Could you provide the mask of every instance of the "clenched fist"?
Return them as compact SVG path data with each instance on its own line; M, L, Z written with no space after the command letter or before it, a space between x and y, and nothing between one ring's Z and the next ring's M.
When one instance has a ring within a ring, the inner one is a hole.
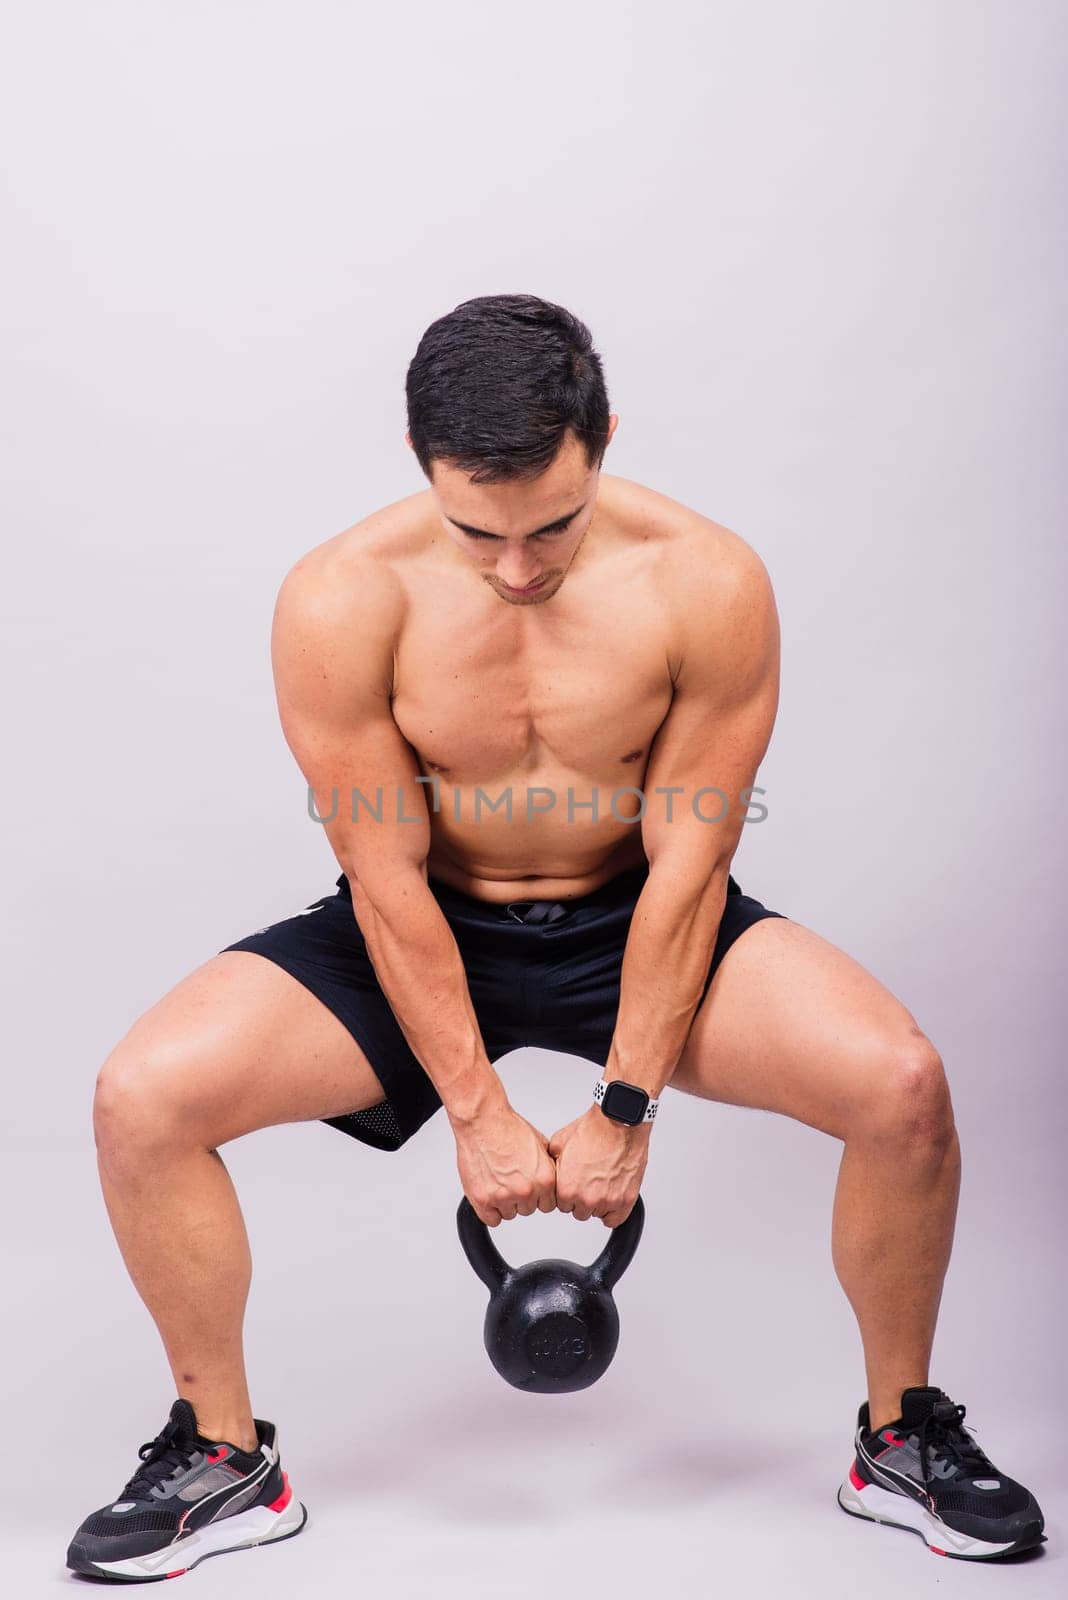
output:
M628 1128L612 1121L593 1105L584 1114L553 1135L548 1150L556 1163L556 1204L559 1210L571 1213L578 1220L600 1219L610 1228L618 1227L627 1218L637 1199L648 1158L650 1124Z
M463 1190L479 1218L490 1227L519 1215L528 1216L536 1210L551 1212L556 1206L556 1166L548 1151L546 1136L520 1115L505 1101L460 1128L455 1128L458 1166Z

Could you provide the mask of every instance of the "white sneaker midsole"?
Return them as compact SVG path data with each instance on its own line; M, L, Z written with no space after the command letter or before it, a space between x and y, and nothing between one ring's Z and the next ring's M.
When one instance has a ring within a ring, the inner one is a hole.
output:
M949 1527L918 1502L876 1485L868 1485L858 1490L848 1475L838 1493L839 1502L844 1509L873 1520L919 1530L929 1547L955 1555L994 1556L1012 1548L1012 1541L1005 1543L991 1543L961 1533Z
M271 1541L293 1532L302 1525L306 1515L303 1505L293 1497L284 1509L274 1513L267 1506L255 1507L203 1527L191 1535L151 1553L118 1561L96 1561L93 1565L101 1571L118 1576L148 1577L170 1572L187 1570L206 1556Z

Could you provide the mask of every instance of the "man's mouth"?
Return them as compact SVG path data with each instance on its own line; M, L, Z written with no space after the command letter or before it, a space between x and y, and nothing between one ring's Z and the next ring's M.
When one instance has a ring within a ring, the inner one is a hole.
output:
M503 585L510 593L517 594L529 594L534 592L540 588L547 580L548 575L544 575L531 584L518 589L508 585Z

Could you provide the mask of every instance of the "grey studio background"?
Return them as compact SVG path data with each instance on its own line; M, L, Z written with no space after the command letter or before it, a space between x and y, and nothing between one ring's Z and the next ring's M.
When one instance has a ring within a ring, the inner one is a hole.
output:
M489 4L43 3L2 7L4 647L6 1448L20 1459L3 1502L8 1593L58 1594L69 1532L119 1487L173 1398L158 1339L119 1262L97 1189L88 1113L96 1068L137 1014L219 947L329 891L338 872L277 725L267 649L273 598L294 559L374 509L425 486L404 440L403 373L426 324L473 294L526 291L565 303L591 325L621 422L604 470L649 484L739 531L769 565L783 622L783 695L762 777L770 817L747 829L733 869L745 888L848 950L902 998L944 1053L963 1139L964 1186L931 1377L967 1403L981 1443L1044 1503L1050 1540L1042 1557L997 1573L999 1593L1063 1593L1065 1520L1063 539L1065 6L1035 2ZM547 1595L564 1591L793 1596L972 1590L995 1579L929 1556L918 1539L847 1520L834 1505L865 1385L858 1332L830 1261L830 1211L841 1145L785 1119L668 1096L651 1142L646 1240L620 1291L622 1345L602 1384L561 1400L517 1395L493 1374L479 1340L485 1296L455 1244L455 1150L443 1116L393 1158L315 1124L270 1130L227 1148L256 1257L247 1335L254 1406L278 1422L286 1463L312 1524L299 1541L199 1568L191 1594ZM514 1103L549 1133L586 1105L594 1073L577 1059L523 1051L500 1067ZM559 1216L515 1222L498 1236L509 1254L594 1256L604 1230Z

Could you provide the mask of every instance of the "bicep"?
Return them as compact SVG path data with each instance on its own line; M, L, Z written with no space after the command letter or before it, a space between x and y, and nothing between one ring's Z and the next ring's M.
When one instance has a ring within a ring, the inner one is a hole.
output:
M329 592L298 567L288 576L278 596L272 633L272 656L279 713L285 738L307 781L314 805L342 870L368 888L402 867L423 867L430 845L429 817L416 756L393 720L390 701L393 649L398 618L396 598L385 579Z
M670 856L689 861L695 872L704 873L729 862L736 850L758 768L770 741L778 703L779 681L779 626L770 579L758 557L749 551L728 593L705 599L696 592L688 609L685 646L671 706L653 744L646 779L646 815L643 821L643 842L650 864Z

